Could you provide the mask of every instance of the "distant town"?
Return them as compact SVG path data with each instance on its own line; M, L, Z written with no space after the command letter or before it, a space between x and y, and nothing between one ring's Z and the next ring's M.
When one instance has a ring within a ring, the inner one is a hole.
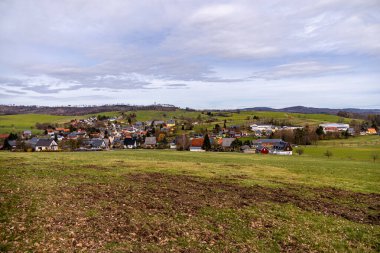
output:
M183 151L202 152L206 151L225 152L237 152L284 155L293 155L293 149L299 145L308 145L315 144L318 140L347 138L360 135L378 135L379 131L376 126L372 127L366 122L352 121L351 125L346 123L322 123L317 126L299 126L285 125L283 120L263 119L254 115L248 116L245 123L230 125L226 120L221 124L212 124L212 118L216 112L203 112L195 119L174 118L166 120L160 120L136 121L137 115L133 112L124 112L117 116L95 115L85 119L74 119L63 124L37 123L35 128L41 130L44 134L34 134L30 128L20 132L0 135L1 144L0 148L3 150L33 152L50 151L104 151L118 149L169 149ZM202 128L196 127L207 122L212 128Z

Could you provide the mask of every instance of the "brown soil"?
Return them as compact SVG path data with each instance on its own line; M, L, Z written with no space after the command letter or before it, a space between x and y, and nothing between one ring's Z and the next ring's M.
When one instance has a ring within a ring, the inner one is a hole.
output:
M288 185L284 188L267 188L259 186L245 187L233 183L216 180L207 180L196 177L155 173L127 174L123 183L86 183L73 186L62 186L56 194L48 196L47 205L38 211L44 216L33 217L33 228L29 231L37 234L42 231L43 237L35 239L38 243L26 248L33 251L62 252L100 252L105 252L111 242L130 242L120 247L124 253L127 249L134 252L147 252L156 251L145 247L149 245L164 245L176 252L200 252L191 247L183 248L175 242L176 238L184 237L191 238L196 241L203 241L207 244L223 239L220 234L209 234L192 220L204 207L234 209L238 210L262 202L288 203L296 206L303 210L319 212L326 215L339 216L354 222L376 225L380 225L380 194L364 194L329 188L314 188L292 185ZM282 251L298 251L303 247L295 240L291 243L279 243ZM231 247L239 252L251 252L256 250L239 243L235 245L231 241ZM252 223L252 227L264 227L270 230L272 224L257 221ZM309 251L307 247L301 251ZM117 246L111 250L118 250Z
M269 188L258 186L246 187L224 182L218 181L203 180L196 177L177 175L170 175L155 173L149 174L133 174L126 177L140 186L138 191L141 195L139 199L140 204L144 205L147 200L156 199L160 202L170 200L173 210L188 213L193 213L205 206L225 208L239 208L251 205L258 201L263 202L290 203L304 210L311 210L320 212L324 214L339 216L355 222L380 225L380 194L369 194L357 193L331 188L314 188L302 186L287 185L286 188ZM157 202L157 206L151 206L152 210L160 206ZM374 211L378 211L376 215L373 215ZM129 192L133 192L132 187Z

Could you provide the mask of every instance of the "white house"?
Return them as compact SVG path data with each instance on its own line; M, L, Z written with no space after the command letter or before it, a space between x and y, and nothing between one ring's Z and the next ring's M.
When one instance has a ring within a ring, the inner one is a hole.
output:
M58 149L58 144L52 139L39 139L36 144L35 147L35 151L57 151Z
M323 130L325 133L330 132L341 132L346 131L350 128L349 124L337 123L327 123L323 124L318 125L323 128Z

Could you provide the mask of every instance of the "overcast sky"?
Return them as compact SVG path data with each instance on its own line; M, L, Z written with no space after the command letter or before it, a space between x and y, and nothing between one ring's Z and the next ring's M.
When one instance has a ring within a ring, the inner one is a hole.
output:
M380 108L380 0L270 0L224 1L128 0L55 0L0 0L0 104L72 105L117 103L142 104L162 103L195 108L238 108L258 106L283 107L297 105L338 108L348 107L371 108Z

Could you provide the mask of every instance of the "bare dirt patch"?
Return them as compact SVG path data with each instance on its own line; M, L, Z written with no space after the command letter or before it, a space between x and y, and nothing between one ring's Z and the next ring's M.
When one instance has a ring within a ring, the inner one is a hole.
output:
M35 233L40 231L41 236L22 246L25 241L17 245L22 248L40 252L74 252L113 251L117 250L137 252L164 252L170 250L177 252L199 252L204 250L191 244L178 244L178 238L189 238L195 242L203 242L207 245L220 240L227 241L229 246L237 252L250 252L258 250L224 237L223 232L209 233L197 217L203 209L208 208L219 210L231 209L238 210L263 202L286 203L294 205L304 210L319 212L326 215L338 216L354 222L376 225L380 225L380 194L362 194L330 188L316 188L288 185L284 188L268 188L259 186L247 187L223 181L205 179L191 176L156 173L125 174L125 181L110 183L85 183L59 186L58 191L49 195L45 204L39 211L40 215L33 217L31 226L36 228ZM302 247L295 239L292 244L280 245L282 251L296 251ZM264 228L270 230L273 224L267 221L250 223L251 228ZM216 227L222 227L226 224L215 224ZM24 234L23 239L29 236Z
M287 188L269 188L258 186L246 187L224 182L205 180L195 177L176 175L169 175L157 173L151 173L149 174L132 174L126 177L133 182L141 186L138 190L142 196L140 199L143 203L149 199L170 200L173 204L173 209L178 209L175 211L193 212L204 206L209 206L227 208L238 208L251 205L259 201L263 201L281 203L290 203L295 205L302 209L310 211L311 210L321 212L324 214L340 216L347 219L355 222L380 225L380 194L368 194L358 193L331 188L314 188L302 186L287 185Z

